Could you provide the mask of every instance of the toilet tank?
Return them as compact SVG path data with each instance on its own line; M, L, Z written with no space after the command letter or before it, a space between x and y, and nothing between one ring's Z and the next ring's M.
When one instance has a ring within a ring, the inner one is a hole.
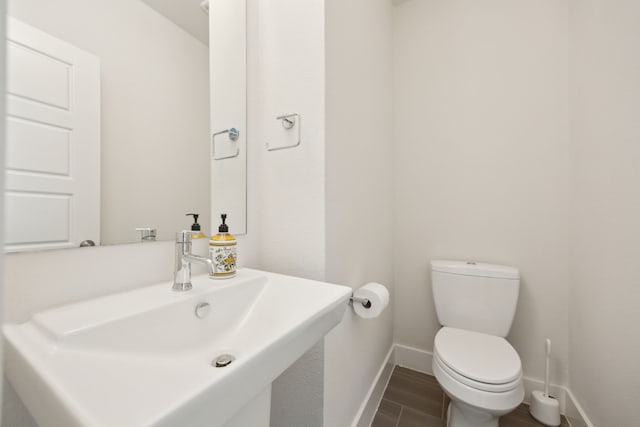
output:
M441 325L456 328L480 332L502 337L507 335L514 319L519 291L519 273L517 268L507 266L460 261L434 260L431 264L431 271L432 287L437 316Z

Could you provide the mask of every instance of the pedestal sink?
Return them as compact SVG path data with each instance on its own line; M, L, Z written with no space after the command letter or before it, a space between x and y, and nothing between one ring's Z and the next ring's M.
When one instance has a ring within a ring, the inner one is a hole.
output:
M271 382L340 321L347 306L351 288L249 269L241 269L236 278L214 282L204 275L193 277L193 290L180 293L172 291L169 282L41 312L33 316L29 323L4 325L6 370L9 380L40 426L129 427L268 426Z

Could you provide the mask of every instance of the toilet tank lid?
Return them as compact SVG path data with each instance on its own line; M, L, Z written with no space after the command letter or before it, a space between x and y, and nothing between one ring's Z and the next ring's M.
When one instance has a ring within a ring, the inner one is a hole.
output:
M516 268L508 266L482 263L478 263L471 261L436 260L435 260L431 260L431 267L432 271L454 274L483 277L513 279L519 279L519 270Z

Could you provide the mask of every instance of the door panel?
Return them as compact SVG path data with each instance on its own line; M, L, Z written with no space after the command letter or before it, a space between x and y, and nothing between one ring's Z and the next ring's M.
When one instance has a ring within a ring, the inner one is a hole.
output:
M7 45L8 67L7 92L13 95L67 110L69 110L71 89L69 84L70 80L70 65L48 55L46 51L38 51L10 40Z
M7 148L6 166L10 169L38 173L70 176L70 148L71 130L40 123L31 120L19 119L15 117L9 117L7 121L7 134L11 136L12 143ZM38 155L31 155L34 153L41 153Z
M81 241L88 239L100 243L100 60L95 56L9 17L7 55L8 60L6 207L6 250L11 251L35 250L78 246Z

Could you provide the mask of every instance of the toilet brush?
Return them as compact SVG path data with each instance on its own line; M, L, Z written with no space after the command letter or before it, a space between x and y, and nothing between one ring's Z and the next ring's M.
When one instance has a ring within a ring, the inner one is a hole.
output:
M550 339L546 338L546 364L545 377L544 392L536 390L532 392L531 401L529 408L529 412L533 418L545 425L553 427L559 426L561 421L559 403L554 397L549 395L549 375L550 365L551 343Z

